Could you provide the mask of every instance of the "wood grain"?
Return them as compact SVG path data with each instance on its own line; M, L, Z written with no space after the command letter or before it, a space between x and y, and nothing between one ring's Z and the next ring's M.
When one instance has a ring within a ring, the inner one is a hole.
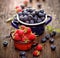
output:
M15 13L14 9L16 5L18 5L22 4L22 1L20 0L0 0L0 58L22 58L20 57L19 56L19 52L21 51L15 50L13 40L10 39L12 38L5 38L6 35L9 35L10 31L14 29L10 24L8 24L5 22L6 20L7 19L13 15L14 13L15 15ZM46 42L43 48L43 51L42 51L40 56L36 58L60 58L60 33L59 36L57 34L54 38L55 40L54 44L56 45L56 51L53 52L51 51L49 41ZM40 0L39 4L40 2L42 5L42 9L44 9L45 10L47 14L51 15L53 18L52 22L48 25L50 25L54 27L55 28L60 28L60 23L59 22L60 20L56 20L57 16L58 15L54 12L53 5L51 8L48 4L49 0L48 1L46 0L46 2L42 2L42 0ZM32 53L34 49L33 49L29 51L27 51L27 56L26 54L27 58L33 58ZM34 0L33 1L33 2L31 5L29 2L29 6L30 5L33 7L37 8L36 4L37 6L37 2ZM4 48L2 44L3 42L4 41L8 41L8 45L7 48ZM40 39L36 40L40 43ZM55 1L56 0L54 0L54 1ZM50 2L50 4L51 4L51 3ZM58 9L59 9L59 8L58 7ZM42 37L43 37L43 36L42 35Z

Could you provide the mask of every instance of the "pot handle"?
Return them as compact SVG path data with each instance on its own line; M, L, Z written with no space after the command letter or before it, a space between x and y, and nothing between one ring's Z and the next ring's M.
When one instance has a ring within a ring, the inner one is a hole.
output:
M10 34L10 35L13 40L13 35L14 31L11 31Z
M48 25L52 20L52 16L47 16L47 22L46 20L45 25ZM49 19L48 20L48 18L49 18Z

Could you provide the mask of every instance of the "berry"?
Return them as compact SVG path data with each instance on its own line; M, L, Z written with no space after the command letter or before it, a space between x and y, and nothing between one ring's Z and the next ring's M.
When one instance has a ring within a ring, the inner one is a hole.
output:
M22 12L19 12L18 15L21 16L22 14Z
M19 8L19 6L16 6L15 9Z
M26 27L27 26L22 25L21 24L20 29L24 30Z
M52 37L56 35L56 32L54 30L51 34L50 32L50 36Z
M22 40L21 41L25 43L29 42L29 38L28 40L27 36L23 36Z
M34 24L34 20L30 20L30 24Z
M25 22L26 21L28 20L28 16L26 14L24 17Z
M54 39L52 38L50 39L49 40L50 43L54 43Z
M41 17L41 20L44 21L45 19L45 17Z
M26 31L27 35L29 32L30 34L32 30L31 29L31 28L27 27L27 33Z
M15 34L14 36L14 40L18 41L21 40L21 39L18 34Z
M54 51L55 51L56 47L55 45L51 45L51 50Z
M33 43L32 47L36 47L38 44L39 43Z
M36 37L35 34L34 35L33 33L29 34L29 38L28 36L29 40L33 40L31 41L35 40Z
M37 22L38 17L35 15L33 18L34 21Z
M34 10L31 14L32 16L36 16L34 15L36 14Z
M39 44L36 46L36 50L42 51L42 46L43 45Z
M21 5L21 8L24 9L25 7L25 5Z
M39 0L35 0L38 2L39 2Z
M42 38L41 41L43 43L47 42L46 41L46 38Z
M28 0L30 1L31 4L32 2L32 0Z
M26 0L22 3L26 6L27 6L28 2L28 0Z
M20 56L25 56L26 54L26 52L24 51L20 51Z
M28 13L25 9L25 11L23 11L23 15L28 15Z
M47 0L42 0L44 2Z
M39 17L44 17L45 14L40 12L39 11L39 15L38 13Z
M39 2L37 5L38 8L41 8L41 4Z
M39 18L38 17L37 23L39 23L43 21Z
M44 13L44 10L40 10L41 13Z
M7 41L4 41L3 44L4 47L7 47L8 43Z
M39 56L40 55L40 51L36 50L34 51L33 52L33 56Z
M26 23L29 23L29 21L26 21Z
M24 33L24 31L22 30L18 30L19 37L20 35L21 37Z
M16 11L17 13L22 12L22 9L21 8L17 8Z
M48 40L50 37L50 35L48 34L44 37Z
M25 21L23 15L22 15L19 17L21 21Z

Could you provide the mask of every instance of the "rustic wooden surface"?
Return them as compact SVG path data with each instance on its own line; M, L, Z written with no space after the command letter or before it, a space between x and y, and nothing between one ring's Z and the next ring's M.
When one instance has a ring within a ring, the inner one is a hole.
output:
M12 38L4 38L8 35L9 35L11 30L13 30L12 26L9 24L8 24L5 22L6 20L7 19L13 15L14 13L15 15L15 13L14 9L16 5L18 5L22 4L22 1L20 0L0 0L0 58L22 58L20 57L19 56L19 51L17 50L15 50L13 42L14 41L10 39ZM41 55L38 57L36 58L60 58L60 35L58 36L57 34L54 38L55 40L54 44L56 45L56 51L53 52L51 51L49 41L46 42L42 52L41 51ZM47 14L51 15L53 18L52 22L49 24L55 28L60 28L60 26L58 25L60 25L59 22L60 24L60 20L56 20L57 17L55 16L57 16L54 12L52 7L51 9L50 5L49 7L47 1L45 2L43 2L40 0L40 2L38 2L42 4L42 9L44 9L45 10ZM33 58L32 54L33 50L33 49L29 51L28 50L26 56L27 54L27 58ZM8 41L8 45L7 48L4 48L2 44L3 42L4 41ZM35 0L33 2L33 4L28 3L30 4L28 5L33 5L31 6L37 8L36 5L37 4ZM37 41L40 43L40 40Z

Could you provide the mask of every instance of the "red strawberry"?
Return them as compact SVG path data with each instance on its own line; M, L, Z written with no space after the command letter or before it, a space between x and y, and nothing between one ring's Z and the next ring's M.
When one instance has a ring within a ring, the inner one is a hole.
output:
M21 28L20 29L24 30L24 29L27 27L23 25L19 27Z
M32 33L31 28L27 27L27 32L25 33L31 33L31 31Z
M24 33L24 31L19 29L17 30L16 30L15 34L19 34L17 35L22 36Z
M22 36L24 33L24 31L23 30L19 30L18 34L20 35L18 36Z
M28 2L28 0L26 0L22 3L27 4Z
M18 6L15 7L16 9L20 7Z
M16 41L20 40L21 40L21 39L18 34L15 34L14 39L14 40L18 40Z
M22 12L22 9L21 8L17 8L16 10L17 14L18 12Z
M40 50L42 50L42 46L43 45L39 44L36 46L36 50L42 51Z
M25 36L23 36L22 41L23 42L27 43L29 41L27 37Z
M29 40L35 40L36 37L35 34L34 35L33 33L29 34L29 38L28 36Z
M39 56L40 55L40 51L36 50L33 52L33 56Z

